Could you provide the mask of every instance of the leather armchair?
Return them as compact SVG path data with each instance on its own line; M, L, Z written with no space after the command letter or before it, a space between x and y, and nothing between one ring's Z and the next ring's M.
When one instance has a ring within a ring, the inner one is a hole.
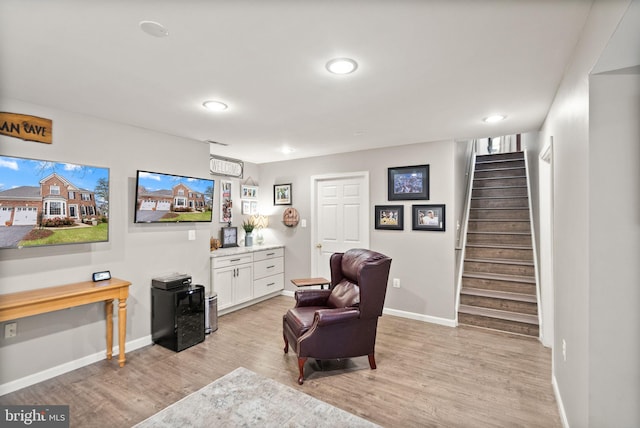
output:
M289 344L298 356L299 375L298 383L302 385L304 380L304 365L308 357L321 360L347 358L367 355L371 369L376 369L374 351L378 319L382 314L391 262L391 258L374 251L363 249L351 249L344 253L335 253L330 257L331 283L328 290L300 290L295 292L296 306L288 310L283 319L284 352L288 354Z

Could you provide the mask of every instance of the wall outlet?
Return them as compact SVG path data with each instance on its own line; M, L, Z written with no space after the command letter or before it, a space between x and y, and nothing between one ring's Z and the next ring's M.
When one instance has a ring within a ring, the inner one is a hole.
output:
M392 283L394 288L400 288L400 279L398 278L394 278Z
M9 323L5 324L5 330L4 339L9 338L16 337L17 335L17 324L18 323L14 322L13 323Z
M564 338L562 341L562 351L563 361L566 362L567 358L566 351L567 353L566 346L566 341Z
M301 219L300 224L300 225L302 228L306 228L307 227L307 223L306 219Z
M194 230L189 230L188 233L188 240L190 240L191 241L196 239L196 231Z

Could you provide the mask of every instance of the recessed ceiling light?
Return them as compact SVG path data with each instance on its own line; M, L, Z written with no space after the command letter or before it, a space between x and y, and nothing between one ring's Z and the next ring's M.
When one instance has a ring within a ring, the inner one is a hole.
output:
M209 110L214 111L223 111L227 109L228 105L220 101L218 101L214 100L204 101L203 106Z
M285 146L281 148L281 152L284 154L289 154L294 152L295 150L296 149L286 146Z
M358 65L355 60L348 58L335 58L326 63L326 67L328 71L334 74L348 74L353 72L357 69Z
M485 117L483 120L484 122L489 123L495 123L503 120L507 118L506 117L505 115L490 115L492 116Z
M139 24L140 28L146 33L152 36L157 37L167 37L169 33L167 29L161 24L157 22L151 21L141 21Z

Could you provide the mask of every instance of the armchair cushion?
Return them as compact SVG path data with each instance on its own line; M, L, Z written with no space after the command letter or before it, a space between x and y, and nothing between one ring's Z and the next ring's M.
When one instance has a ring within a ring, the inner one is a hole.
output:
M339 308L335 309L325 309L317 310L314 317L314 322L319 326L324 326L338 323L356 319L359 317L359 311L354 308Z
M334 308L357 307L360 302L360 290L357 284L344 280L333 287L327 301L328 307Z
M295 335L299 337L309 330L313 324L316 311L322 309L326 309L326 307L310 306L306 306L302 307L297 307L289 309L285 315L284 320Z
M318 290L312 289L310 290L300 290L295 292L296 307L311 306L322 306L326 307L328 298L331 293L331 290Z

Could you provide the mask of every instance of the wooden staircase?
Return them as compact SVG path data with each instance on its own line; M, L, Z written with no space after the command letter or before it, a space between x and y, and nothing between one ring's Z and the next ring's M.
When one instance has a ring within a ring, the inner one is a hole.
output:
M539 337L537 292L529 208L526 168L523 152L477 156L476 161L467 233L458 316L458 323L531 336Z

